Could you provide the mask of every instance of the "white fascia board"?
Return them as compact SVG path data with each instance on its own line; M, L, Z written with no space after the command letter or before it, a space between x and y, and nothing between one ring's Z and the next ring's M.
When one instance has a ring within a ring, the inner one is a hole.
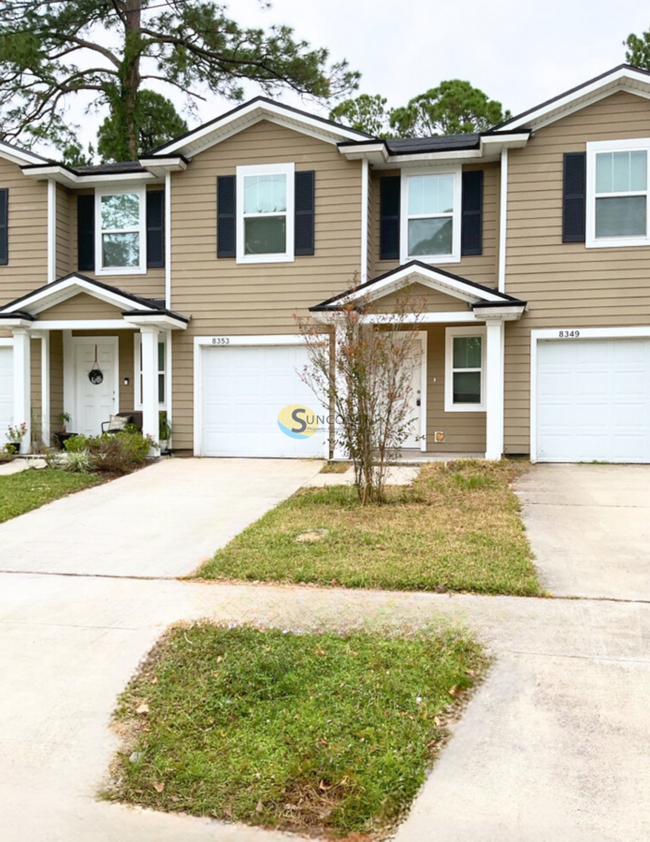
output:
M152 172L145 172L105 174L93 174L81 175L71 172L64 167L57 165L46 167L39 167L35 169L30 167L22 169L24 176L38 181L52 179L67 187L76 188L111 186L122 183L144 183L157 181L157 177Z
M124 310L132 310L136 307L150 311L155 312L155 308L136 302L131 299L103 288L78 276L73 276L62 282L53 284L36 292L31 296L24 298L0 311L5 313L28 311L31 315L36 315L57 304L69 299L79 293L85 292L93 297Z
M499 154L503 149L522 148L528 143L531 133L527 131L519 133L505 133L501 135L497 134L486 136L482 136L480 141L482 154Z
M20 165L35 164L42 164L47 163L47 160L38 155L32 153L27 150L22 150L0 141L0 156L8 160L13 163Z
M365 159L374 164L386 163L390 158L386 145L382 142L372 142L366 143L362 141L357 145L351 146L339 146L340 153L348 160L356 160Z
M154 310L151 315L124 315L123 318L126 323L140 328L145 327L165 327L171 329L175 329L186 330L188 323L180 319L175 318L169 314L162 313L156 314Z
M0 328L28 328L26 329L33 328L34 322L30 320L17 317L12 319L8 319L4 318L0 319Z
M199 129L171 144L164 149L164 154L169 155L179 152L192 155L221 141L260 120L266 119L292 125L296 130L314 134L324 140L335 143L345 140L360 140L359 134L346 128L328 124L317 119L294 111L276 103L254 101L240 109Z
M528 307L522 303L521 305L505 305L502 307L484 307L476 306L473 311L475 319L482 321L510 321L519 320Z
M505 124L504 129L512 130L525 126L538 128L563 117L575 110L582 108L618 90L627 89L634 93L647 96L650 91L650 77L631 68L621 67L606 76L596 80L544 105Z

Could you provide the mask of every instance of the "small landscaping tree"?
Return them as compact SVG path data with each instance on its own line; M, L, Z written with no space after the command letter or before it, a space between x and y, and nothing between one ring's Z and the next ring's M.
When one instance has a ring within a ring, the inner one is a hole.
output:
M365 299L344 306L333 316L334 328L328 333L323 333L323 325L310 318L298 320L308 351L309 361L300 376L335 418L335 438L337 446L346 452L354 466L355 484L361 505L383 501L387 467L398 455L414 424L412 400L412 378L419 361L420 347L416 331L419 315L413 311L413 302L400 301L391 316L378 324L370 324L367 318L371 311L370 301Z

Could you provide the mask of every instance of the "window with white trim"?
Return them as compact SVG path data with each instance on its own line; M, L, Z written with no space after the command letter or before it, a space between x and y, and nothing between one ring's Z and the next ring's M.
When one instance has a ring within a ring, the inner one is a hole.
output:
M468 412L485 411L485 330L481 328L468 327L446 328L445 381L445 411Z
M132 274L146 271L146 200L144 188L131 188L120 191L114 190L96 191L95 198L96 274Z
M593 247L644 245L650 243L649 228L649 189L650 139L587 143L587 227L586 246Z
M433 172L420 172L412 175L402 174L402 203L401 238L402 262L414 259L439 263L460 261L461 169Z
M158 342L157 367L158 391L159 408L166 408L166 392L167 388L166 361L166 344L165 340L161 338ZM141 335L136 333L135 338L135 405L136 409L142 409L143 380L142 349Z
M294 260L294 164L241 166L237 168L237 262L285 262Z

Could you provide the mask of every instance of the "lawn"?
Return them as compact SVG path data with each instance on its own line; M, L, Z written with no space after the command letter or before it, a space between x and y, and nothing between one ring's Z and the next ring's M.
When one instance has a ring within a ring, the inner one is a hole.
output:
M23 514L69 494L103 482L104 478L95 474L78 474L56 469L46 468L42 469L28 469L16 474L0 476L0 523Z
M523 468L513 462L462 461L426 464L412 487L388 487L386 504L360 507L353 488L340 486L301 490L241 533L195 574L201 578L288 582L399 590L468 591L497 594L536 595L541 593L529 545L520 516L518 499L509 484Z
M424 633L405 638L389 638L357 632L343 638L332 633L306 634L198 624L188 628L174 628L164 636L121 698L115 723L125 742L114 766L114 782L105 797L151 808L300 831L329 832L337 836L386 829L402 816L423 783L426 772L446 736L446 720L455 715L486 664L481 648L471 637L458 630Z

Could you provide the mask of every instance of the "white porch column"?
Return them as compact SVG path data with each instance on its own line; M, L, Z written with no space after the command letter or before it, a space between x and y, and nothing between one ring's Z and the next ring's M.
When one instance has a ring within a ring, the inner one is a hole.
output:
M339 393L345 389L345 384L342 377L338 372L336 361L336 356L343 342L343 327L336 325L334 333L331 338L334 343L333 358L332 356L334 366L332 374L334 378L336 392ZM334 427L335 437L333 453L334 459L348 459L349 455L345 448L341 445L340 438L340 425L337 418L336 409L334 405Z
M51 409L50 392L50 332L47 331L40 334L41 346L41 437L43 442L46 446L50 446L50 413Z
M159 442L159 411L158 388L158 342L159 328L154 326L141 326L142 378L143 434L151 436L155 442Z
M500 319L486 319L486 326L486 459L497 460L502 457L504 448L504 322Z
M13 337L13 376L14 402L13 425L17 426L25 423L27 427L27 433L21 445L21 453L29 453L31 449L31 334L29 329L20 327L12 329Z

